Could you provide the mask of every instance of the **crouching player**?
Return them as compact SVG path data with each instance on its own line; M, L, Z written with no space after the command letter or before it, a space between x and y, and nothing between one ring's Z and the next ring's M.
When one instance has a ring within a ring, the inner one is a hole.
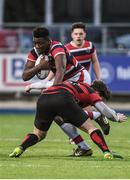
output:
M9 156L12 157L18 157L29 147L37 143L46 137L48 131L55 117L59 116L65 121L63 122L68 122L72 124L90 135L90 137L95 144L100 148L104 155L104 159L112 159L116 156L109 149L101 131L94 126L91 120L93 117L93 113L85 113L83 109L78 105L86 105L84 106L90 105L94 106L98 111L112 121L119 122L123 122L127 119L125 115L120 113L117 114L115 111L110 108L102 101L102 97L106 99L105 84L101 81L95 81L91 86L85 83L72 83L67 81L60 84L51 86L43 91L39 98L37 102L37 109L34 124L34 128L33 133L27 134L23 142L17 147L14 150Z

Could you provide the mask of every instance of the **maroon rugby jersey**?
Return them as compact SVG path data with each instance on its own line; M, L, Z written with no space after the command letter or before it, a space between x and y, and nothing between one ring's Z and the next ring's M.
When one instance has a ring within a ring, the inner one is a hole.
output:
M73 83L68 81L64 81L62 84L58 84L50 87L44 90L43 89L43 94L56 94L61 92L61 90L65 90L70 93L81 106L86 106L91 105L93 106L96 102L101 101L102 101L102 99L99 95L97 91L96 91L92 88L86 83Z
M89 71L91 63L92 56L95 51L95 48L92 42L88 41L84 41L84 45L80 48L78 48L74 46L73 46L71 42L65 45L66 47L71 53L80 63L83 67L84 66L87 71Z
M66 56L67 62L66 69L64 77L63 81L64 80L68 79L72 77L84 69L85 68L78 63L78 62L67 49L66 47L59 42L57 41L52 40L51 43L50 49L48 53L49 54L45 54L49 57L49 62L51 67L53 67L52 71L55 73L54 63L55 61L55 57L60 54L65 54ZM29 52L27 59L27 60L35 62L37 59L39 55L35 47Z

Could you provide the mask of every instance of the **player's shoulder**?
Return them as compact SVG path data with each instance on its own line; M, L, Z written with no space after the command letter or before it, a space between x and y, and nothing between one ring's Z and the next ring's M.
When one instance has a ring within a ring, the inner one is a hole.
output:
M52 40L51 42L51 46L59 45L63 45L60 41Z
M73 46L72 41L66 44L65 45L65 46L69 51L77 49L77 47Z
M94 43L91 41L85 40L84 47L84 48L95 49Z
M69 43L66 43L65 46L66 47L72 46L71 45L70 41Z
M88 47L89 46L93 45L93 42L91 41L85 40L84 46Z
M66 49L64 45L59 41L57 41L53 40L52 42L51 40L51 44L49 52L50 56L51 56L55 59L56 56L60 54L65 54Z

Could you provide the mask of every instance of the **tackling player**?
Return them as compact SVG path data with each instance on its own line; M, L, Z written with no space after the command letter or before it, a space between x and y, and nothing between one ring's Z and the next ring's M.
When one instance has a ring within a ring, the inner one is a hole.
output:
M89 134L93 142L100 148L104 155L104 159L113 159L113 157L120 157L110 152L110 151L104 139L102 132L93 125L90 119L94 118L92 113L85 113L84 111L78 104L84 106L92 105L100 112L105 116L112 121L119 122L124 122L128 118L123 114L117 113L111 109L102 101L102 97L106 99L108 98L108 91L105 85L102 81L96 81L90 86L85 83L73 83L66 81L56 85L52 86L47 89L45 89L39 98L37 102L37 108L34 124L34 129L33 133L27 134L24 140L19 147L15 148L13 152L8 156L13 157L18 157L29 147L37 143L46 137L48 131L53 121L56 116L60 116L64 122L68 122Z

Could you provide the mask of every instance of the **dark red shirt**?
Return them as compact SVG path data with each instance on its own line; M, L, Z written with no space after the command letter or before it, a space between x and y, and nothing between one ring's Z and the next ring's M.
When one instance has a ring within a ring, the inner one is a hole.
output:
M55 85L48 88L43 91L43 94L54 94L61 93L62 90L64 90L70 93L81 106L87 106L91 105L93 106L96 102L101 101L102 101L102 99L98 93L97 91L96 91L92 88L86 83L74 83L66 81L61 84Z

